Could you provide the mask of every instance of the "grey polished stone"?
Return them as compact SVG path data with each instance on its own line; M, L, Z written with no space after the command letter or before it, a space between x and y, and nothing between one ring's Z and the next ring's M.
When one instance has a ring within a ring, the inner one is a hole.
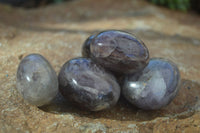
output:
M101 110L106 109L113 106L117 103L118 100L120 95L120 88L114 76L106 71L101 67L94 63L91 59L87 58L77 58L70 60L64 64L59 74L59 87L60 91L63 96L71 101L78 106L92 111L97 111Z
M90 49L91 55L89 56L93 59L92 60L109 70L119 73L131 73L136 72L143 69L148 63L149 59L149 53L147 48L144 43L133 35L129 33L121 31L113 30L107 30L109 31L104 31L98 34L93 38L91 43L90 45Z
M152 58L149 62L148 66L141 72L133 74L127 75L125 78L123 87L122 92L125 98L134 105L142 109L150 110L159 109L167 105L173 100L177 93L179 89L180 79L180 74L178 69L176 65L172 62L168 60L159 58Z
M47 104L57 95L58 89L58 81L57 76L55 72L49 62L42 56L38 54L31 54L27 56L20 62L20 63L18 67L17 74L17 89L24 99L31 104L38 106L41 106Z

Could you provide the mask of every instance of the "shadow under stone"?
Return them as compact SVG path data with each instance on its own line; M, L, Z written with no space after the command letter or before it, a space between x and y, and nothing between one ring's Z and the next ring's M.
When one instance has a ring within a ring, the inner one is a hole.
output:
M159 110L150 111L146 110L142 110L137 108L132 105L127 101L125 99L122 95L117 105L115 107L105 110L97 112L93 112L81 109L75 106L68 101L64 99L60 93L57 96L52 102L51 104L41 107L39 108L44 111L57 114L65 114L70 113L77 116L82 117L86 117L95 119L98 118L102 118L115 120L126 121L147 121L152 120L158 117L167 117L172 118L174 117L178 119L183 119L192 116L195 112L195 111L199 109L200 105L200 98L199 100L200 92L200 85L196 82L190 80L182 79L180 88L179 92L173 101L167 106Z

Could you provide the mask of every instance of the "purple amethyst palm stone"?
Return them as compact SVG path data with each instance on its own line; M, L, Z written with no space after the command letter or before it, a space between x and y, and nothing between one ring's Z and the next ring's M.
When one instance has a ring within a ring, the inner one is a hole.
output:
M152 58L142 72L137 72L139 73L132 74L125 76L125 79L123 87L122 92L124 96L129 102L138 107L142 109L150 110L159 109L167 105L173 100L177 93L179 89L180 78L180 74L178 69L176 65L172 62L171 61L159 58Z
M117 102L119 98L120 94L120 88L114 76L111 74L107 72L101 67L95 64L91 59L87 58L75 58L65 63L61 69L60 73L59 74L59 87L60 91L63 96L71 101L75 104L79 106L87 109L93 111L97 111L109 108L109 107L114 106Z
M136 72L143 69L148 63L149 59L149 53L147 48L142 41L137 38L133 35L132 34L120 31L112 30L108 30L110 31L105 31L100 33L93 38L91 43L90 46L90 52L92 60L101 65L107 69L118 73L131 73Z
M53 69L49 62L42 56L38 54L31 54L27 56L20 62L20 63L18 67L17 76L17 89L24 99L31 104L38 106L41 106L47 104L57 95L58 89L58 81L56 73Z

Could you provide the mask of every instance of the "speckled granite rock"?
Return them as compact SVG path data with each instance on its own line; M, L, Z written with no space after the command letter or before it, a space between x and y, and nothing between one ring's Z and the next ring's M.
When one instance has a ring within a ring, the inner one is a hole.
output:
M98 3L92 0L86 0L82 1L73 1L59 5L54 5L43 8L27 10L19 9L14 9L7 6L0 5L0 102L0 132L21 132L117 132L139 132L143 133L150 132L170 132L168 133L179 132L194 133L200 131L200 102L199 98L200 92L200 65L199 61L200 55L200 16L172 11L152 5L145 1L131 0L103 0ZM170 59L178 65L182 77L180 90L177 96L170 105L160 110L154 111L144 111L136 108L127 103L122 97L117 105L113 109L99 112L92 112L82 111L75 107L61 97L57 97L51 105L40 108L25 103L16 90L16 79L15 81L17 66L21 59L30 53L40 53L50 61L57 74L64 62L67 60L81 55L81 46L87 37L94 33L101 31L107 29L113 29L126 30L135 34L142 39L149 49L151 57L164 57Z

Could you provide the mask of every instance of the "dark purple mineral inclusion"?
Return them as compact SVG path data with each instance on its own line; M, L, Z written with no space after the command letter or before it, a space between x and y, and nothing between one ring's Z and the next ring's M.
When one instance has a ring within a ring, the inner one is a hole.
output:
M106 109L115 105L117 102L119 98L120 94L120 88L114 76L111 74L107 72L101 67L95 64L91 59L87 58L76 58L71 60L70 60L63 65L59 74L59 85L60 91L63 96L71 101L77 105L92 111L97 111L101 110Z
M113 30L107 30L109 31L104 31L96 35L94 38L90 39L90 55L91 59L105 68L109 70L113 71L117 73L131 73L136 72L143 69L148 63L149 59L149 53L147 48L144 43L133 35L129 33L121 31Z
M85 57L89 58L90 56L90 45L92 41L95 36L96 35L91 35L91 36L87 38L87 39L84 43L82 47L82 56Z
M131 74L126 76L122 90L122 92L124 96L129 102L138 107L142 109L149 110L159 109L167 105L173 100L177 93L179 89L180 79L180 74L178 69L176 65L172 62L168 60L159 58L152 58L149 62L149 64L145 67L143 71L135 74Z

